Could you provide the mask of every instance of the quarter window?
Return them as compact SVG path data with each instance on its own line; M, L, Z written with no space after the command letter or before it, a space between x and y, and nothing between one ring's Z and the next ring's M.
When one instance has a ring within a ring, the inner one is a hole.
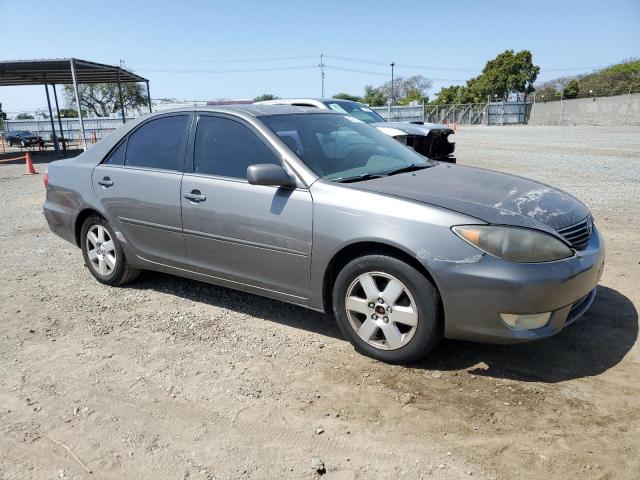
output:
M123 141L113 150L104 163L111 165L124 165L125 155L126 141Z
M246 126L236 121L220 117L210 116L201 116L199 120L196 134L194 156L194 172L219 176L245 179L247 167L254 164L267 163L281 165L274 153Z
M126 151L126 165L169 170L182 170L185 152L185 131L189 117L185 115L158 118L147 123L130 135Z

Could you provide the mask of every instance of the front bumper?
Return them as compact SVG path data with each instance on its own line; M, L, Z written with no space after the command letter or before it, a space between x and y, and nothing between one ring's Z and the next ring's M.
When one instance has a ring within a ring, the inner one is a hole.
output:
M519 264L484 255L477 262L445 264L433 272L442 296L445 320L445 337L449 338L490 343L520 343L554 335L585 313L591 305L596 295L596 286L602 274L605 255L604 246L598 232L595 227L588 246L569 259L544 263ZM500 313L521 314L537 314L552 311L549 322L543 327L530 330L517 330L506 325L500 317Z

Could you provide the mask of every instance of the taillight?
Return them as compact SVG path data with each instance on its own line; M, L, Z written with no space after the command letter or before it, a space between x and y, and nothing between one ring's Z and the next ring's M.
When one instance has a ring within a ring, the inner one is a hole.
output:
M49 177L48 172L45 172L43 178L44 184L46 189L47 187L48 189Z

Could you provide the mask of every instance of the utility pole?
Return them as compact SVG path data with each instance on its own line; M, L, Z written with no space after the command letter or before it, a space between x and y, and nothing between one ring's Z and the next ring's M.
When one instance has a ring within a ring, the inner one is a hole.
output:
M394 70L395 62L393 62L390 64L391 68L391 101L393 104L394 96Z
M325 87L324 83L325 79L325 72L324 68L325 66L323 62L323 54L320 54L320 64L319 64L321 76L321 98L325 98Z

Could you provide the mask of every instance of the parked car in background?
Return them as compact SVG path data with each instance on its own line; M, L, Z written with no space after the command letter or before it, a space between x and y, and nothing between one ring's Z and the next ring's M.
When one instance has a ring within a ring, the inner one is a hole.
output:
M6 133L6 140L9 146L15 146L28 147L34 145L38 145L43 146L44 144L43 138L29 131L14 131Z
M362 353L387 362L412 362L427 354L442 337L498 343L526 342L555 334L585 313L593 302L604 263L604 247L587 207L569 194L525 178L429 160L353 116L318 109L267 105L249 105L240 107L195 107L155 113L130 121L78 157L49 163L44 214L52 231L81 248L88 271L100 282L115 287L135 279L141 269L160 271L262 295L333 314L343 334Z
M455 137L454 130L445 125L420 122L395 122L388 121L366 105L358 102L340 99L332 99L293 98L295 99L280 99L257 102L255 104L284 105L311 107L326 110L331 110L350 115L374 126L387 135L412 148L422 155L432 159L454 163Z

